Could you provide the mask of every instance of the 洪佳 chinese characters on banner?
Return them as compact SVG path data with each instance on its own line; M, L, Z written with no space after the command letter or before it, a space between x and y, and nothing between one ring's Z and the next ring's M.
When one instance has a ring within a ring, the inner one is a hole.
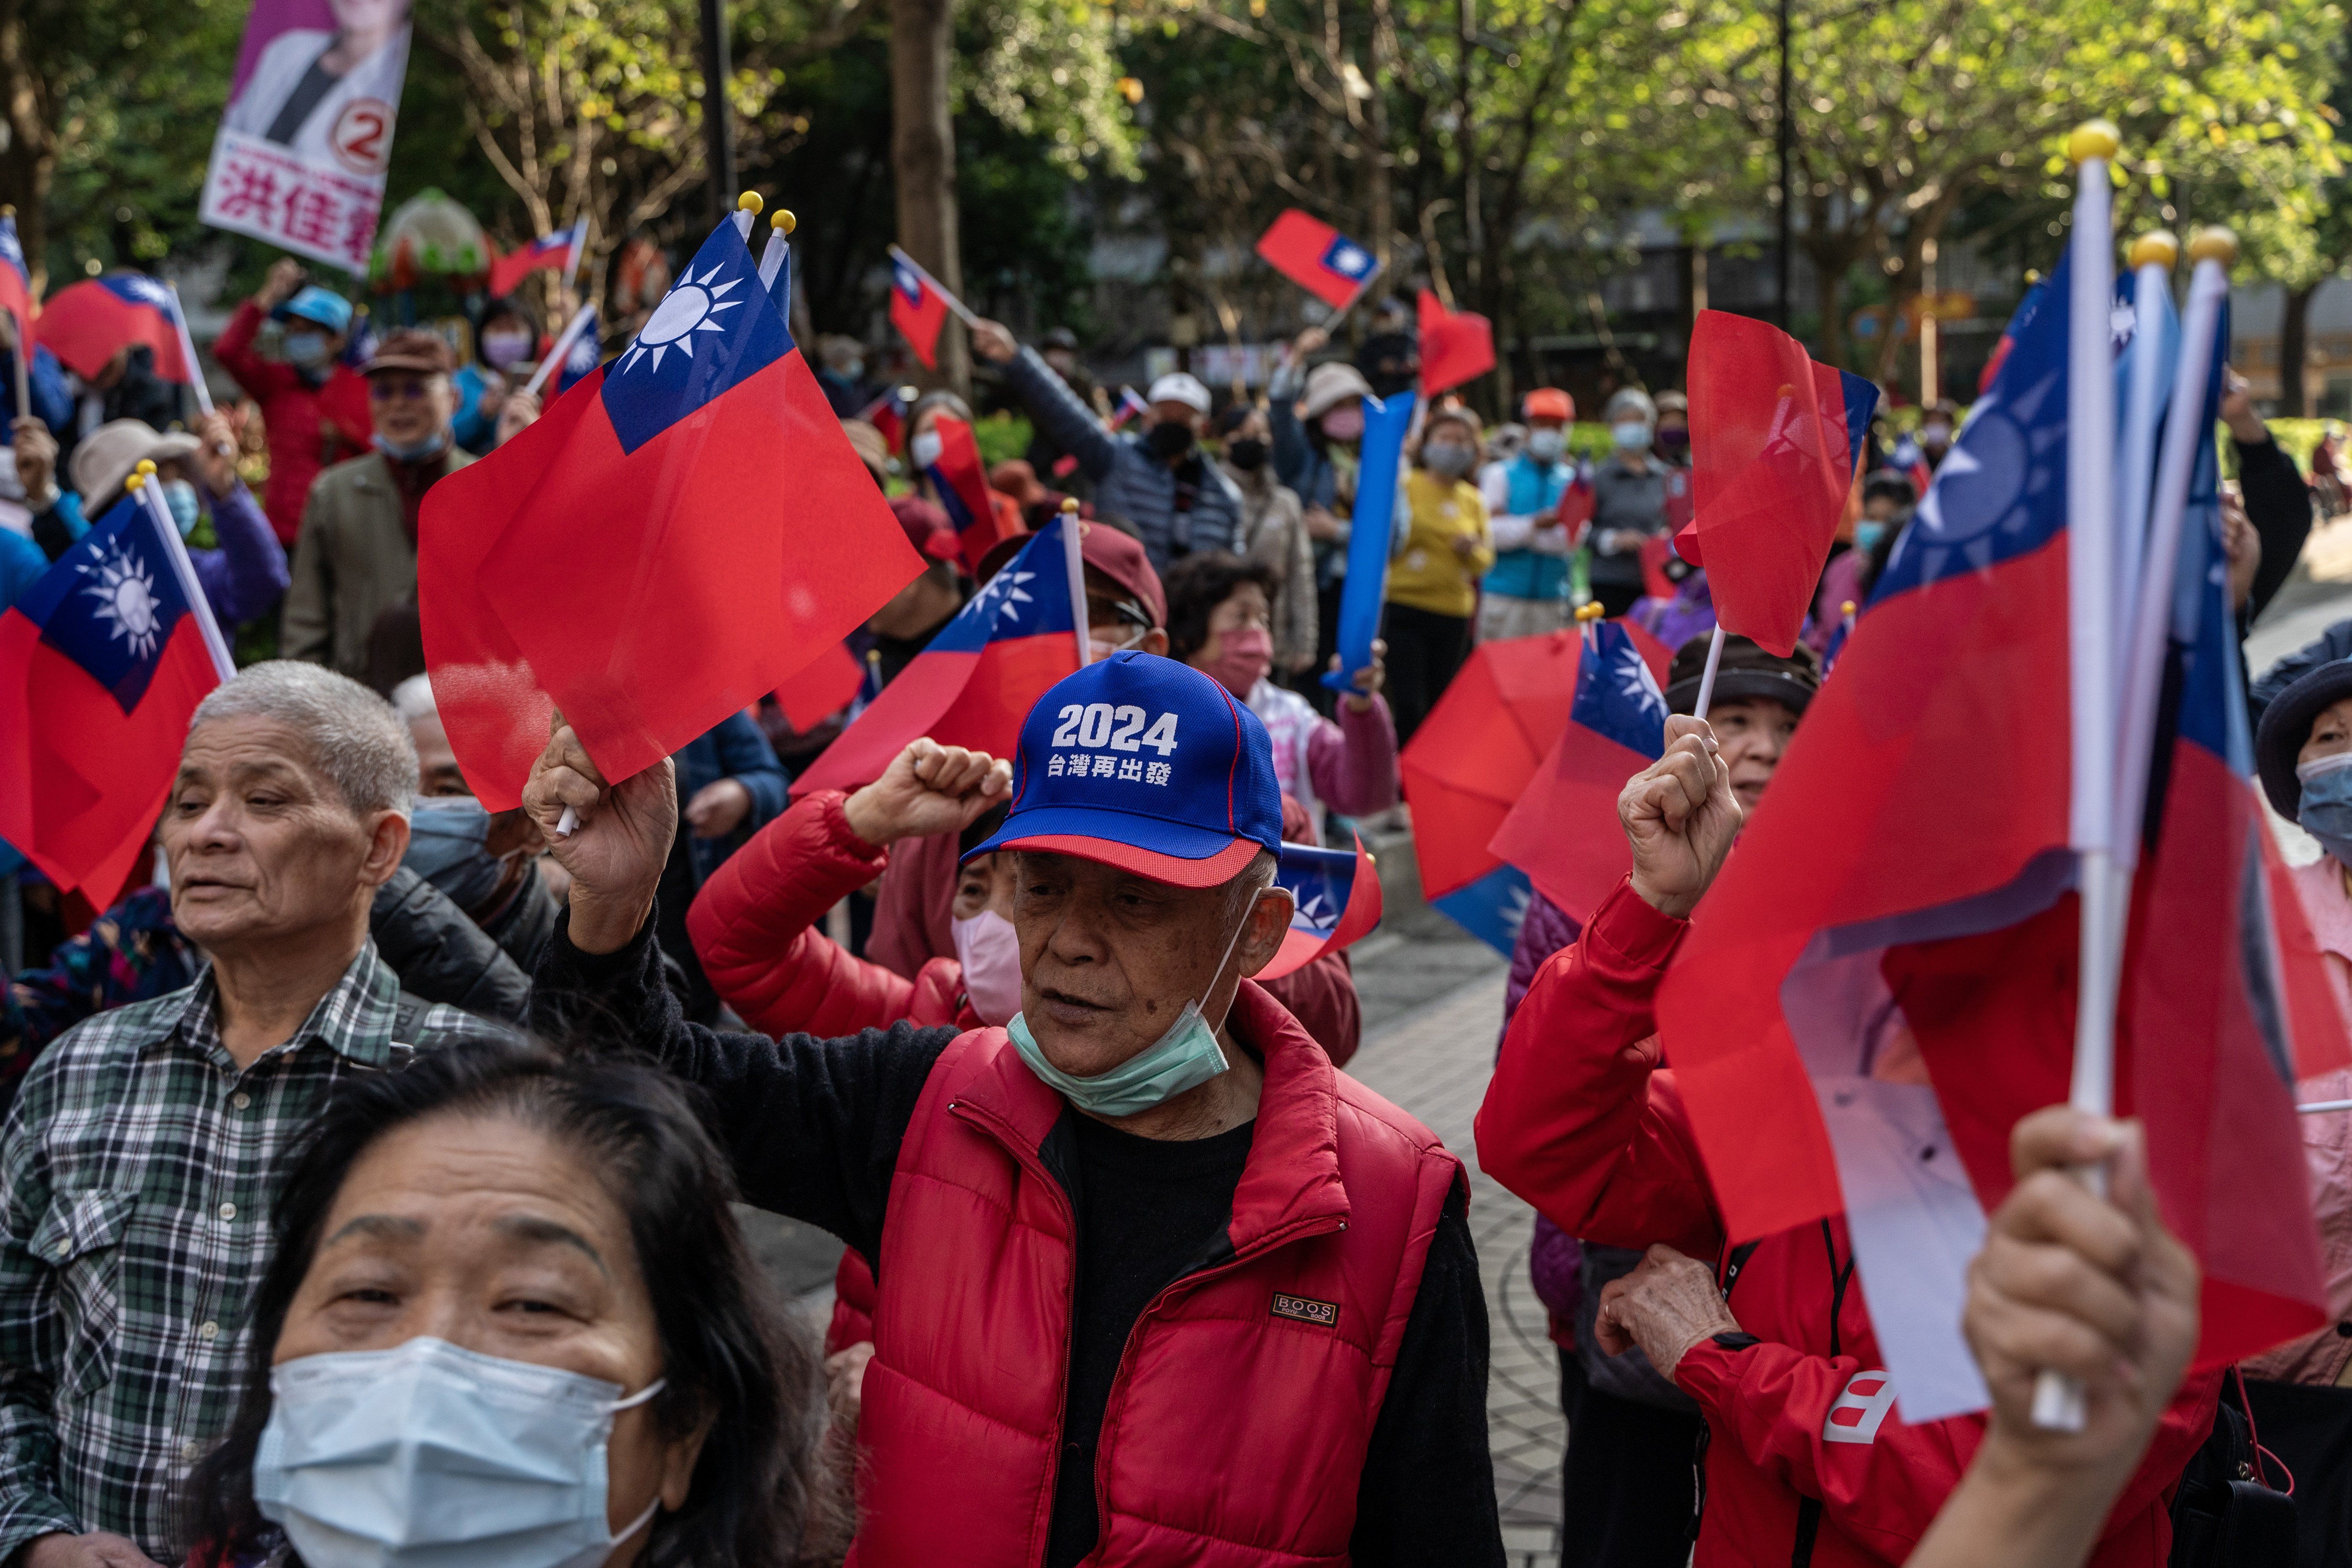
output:
M364 277L384 192L384 178L410 39L410 0L254 0L226 110L215 142L199 216L207 225L246 234Z

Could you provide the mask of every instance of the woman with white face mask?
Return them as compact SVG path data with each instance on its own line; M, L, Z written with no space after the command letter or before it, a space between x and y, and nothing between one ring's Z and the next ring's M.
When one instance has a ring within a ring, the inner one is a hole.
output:
M1612 616L1623 615L1644 594L1644 577L1639 552L1647 539L1664 531L1670 473L1653 452L1658 413L1648 394L1629 386L1612 395L1603 414L1611 434L1612 454L1592 471L1593 510L1585 546L1589 552L1588 580L1591 595Z
M826 1409L814 1351L776 1318L732 1217L728 1168L675 1085L656 1070L494 1037L421 1054L407 1068L352 1079L324 1113L291 1173L275 1219L275 1257L250 1307L250 1382L230 1432L188 1479L194 1564L263 1563L310 1568L616 1568L659 1560L778 1568L841 1549L845 1509L820 1458Z
M496 443L498 418L509 388L522 385L538 356L542 332L537 317L527 301L518 296L492 300L484 309L474 333L475 356L452 377L452 385L458 395L458 405L452 422L453 437L459 447L478 456L486 455Z

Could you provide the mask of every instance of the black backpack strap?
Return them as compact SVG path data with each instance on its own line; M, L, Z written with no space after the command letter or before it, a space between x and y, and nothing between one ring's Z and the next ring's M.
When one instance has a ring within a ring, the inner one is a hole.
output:
M1841 1352L1840 1320L1843 1296L1854 1270L1855 1259L1850 1256L1841 1268L1829 1221L1822 1220L1822 1232L1829 1261L1832 1285L1830 1355L1833 1361ZM1814 1551L1824 1505L1818 1499L1803 1498L1801 1502L1791 1559L1791 1568L1808 1568Z

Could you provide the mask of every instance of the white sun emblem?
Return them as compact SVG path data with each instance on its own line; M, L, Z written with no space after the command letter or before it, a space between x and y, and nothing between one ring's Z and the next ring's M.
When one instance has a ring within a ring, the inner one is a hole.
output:
M1297 908L1296 918L1317 931L1328 930L1336 921L1338 912L1328 906L1322 892L1318 891L1310 896Z
M1333 268L1344 276L1354 276L1363 268L1368 259L1367 254L1360 248L1349 246L1343 246L1335 252L1333 258Z
M658 371L666 354L673 346L686 358L693 355L691 334L698 331L723 332L727 328L715 319L719 312L742 305L743 300L727 300L723 297L745 280L740 277L711 286L724 267L718 262L698 279L689 272L665 296L621 362L620 371L625 374L649 354L652 370Z
M998 573L982 592L975 603L980 615L992 622L1010 622L1017 625L1020 619L1019 605L1032 603L1032 595L1022 586L1038 574L1033 571L1004 570Z
M114 553L82 572L96 578L95 584L81 590L100 602L96 615L109 625L110 637L124 638L134 657L143 659L152 655L158 643L161 621L161 605L144 564L119 549Z
M1647 665L1636 652L1630 652L1618 664L1617 674L1622 693L1638 707L1646 710L1654 704L1663 710L1663 696Z

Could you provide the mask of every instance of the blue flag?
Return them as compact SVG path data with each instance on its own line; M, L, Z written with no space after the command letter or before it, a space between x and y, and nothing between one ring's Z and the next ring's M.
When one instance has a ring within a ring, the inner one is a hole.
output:
M1365 416L1345 581L1339 614L1336 643L1342 668L1322 674L1323 684L1336 691L1353 691L1356 675L1371 663L1371 643L1378 637L1383 606L1403 440L1411 425L1415 398L1409 391L1382 401L1369 397L1362 400Z

